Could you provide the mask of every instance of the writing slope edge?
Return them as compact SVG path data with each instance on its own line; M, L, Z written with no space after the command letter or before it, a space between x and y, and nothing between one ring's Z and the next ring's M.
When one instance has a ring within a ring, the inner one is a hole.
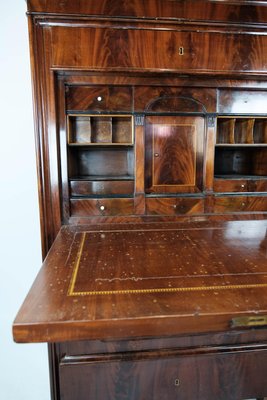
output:
M88 339L114 339L144 337L155 337L232 330L231 322L241 316L261 316L267 314L267 266L266 259L267 250L266 221L230 221L232 222L173 224L164 223L154 224L130 224L91 226L62 227L28 295L17 316L13 326L14 339L18 342L51 342Z

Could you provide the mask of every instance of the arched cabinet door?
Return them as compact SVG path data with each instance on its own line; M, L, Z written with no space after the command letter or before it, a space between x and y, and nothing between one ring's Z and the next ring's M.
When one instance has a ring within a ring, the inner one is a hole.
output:
M146 193L198 193L202 191L203 181L203 162L205 119L200 116L148 116L146 119L145 129L146 143Z

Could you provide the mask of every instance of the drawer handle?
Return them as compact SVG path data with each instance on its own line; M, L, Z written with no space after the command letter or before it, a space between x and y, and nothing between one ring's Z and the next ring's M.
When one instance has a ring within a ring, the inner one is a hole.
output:
M97 99L98 102L101 102L103 100L102 96L98 96Z
M159 157L159 153L154 153L154 157Z
M99 207L100 211L104 211L105 209L105 207L106 206L102 205Z
M180 386L180 380L179 379L175 379L175 386L178 386L176 387Z
M245 188L245 185L243 184L241 184L241 188Z

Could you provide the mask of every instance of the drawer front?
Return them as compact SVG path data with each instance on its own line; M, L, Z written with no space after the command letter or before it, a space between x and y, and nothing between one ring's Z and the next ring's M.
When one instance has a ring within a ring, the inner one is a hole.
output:
M215 179L214 182L214 191L217 192L263 192L267 191L267 180L251 180L241 179L235 180L219 179Z
M108 28L74 27L59 26L50 28L52 32L52 63L55 68L66 67L97 69L107 68L111 70L158 70L183 71L189 73L200 72L204 73L215 72L219 73L240 72L246 73L266 71L265 60L262 56L267 50L267 37L255 34L244 34L224 32L190 31L185 32L179 31L170 31L143 29L124 29L120 27ZM253 54L248 63L248 54ZM236 49L236 51L229 51L229 49ZM235 57L238 50L239 57Z
M204 200L197 198L146 198L146 214L151 215L169 215L190 214L196 214L204 212Z
M104 181L99 180L95 181L76 181L74 180L70 182L70 190L71 196L78 196L101 195L115 195L132 194L134 191L134 181Z
M94 216L108 216L125 215L129 215L134 214L134 203L133 199L73 199L70 201L71 207L71 216L79 216L83 217Z
M246 180L233 180L219 179L215 179L214 182L214 191L217 192L247 192L248 190L248 181Z
M126 400L187 400L191 399L204 400L232 400L264 397L267 393L266 379L267 351L257 352L238 352L232 353L227 352L217 354L168 357L153 359L125 360L123 354L112 362L104 355L99 361L83 362L79 363L78 359L70 364L65 364L64 358L60 365L60 379L62 398L66 400ZM134 353L131 357L135 357Z
M267 210L267 196L223 196L221 197L215 197L214 206L214 212L218 213L233 212L261 212L259 211L266 212Z
M67 110L72 111L127 111L132 112L132 89L129 87L115 87L99 86L71 86L67 87L66 96L66 104Z

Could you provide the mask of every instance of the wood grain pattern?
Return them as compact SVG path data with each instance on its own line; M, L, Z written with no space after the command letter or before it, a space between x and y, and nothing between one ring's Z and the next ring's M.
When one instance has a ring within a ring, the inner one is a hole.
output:
M162 0L146 0L145 4L142 0L134 0L130 3L124 0L102 0L97 3L93 0L81 0L75 3L70 0L65 0L59 3L52 0L27 0L29 12L44 12L49 13L74 14L105 15L109 17L114 16L136 17L143 18L168 18L181 20L185 19L201 21L236 23L253 22L257 21L261 23L267 22L267 12L264 1L250 1L236 0L235 2L227 0L222 2L221 1L199 0L197 3L193 0L186 1Z
M187 355L178 351L163 351L157 354L141 352L134 355L118 354L112 359L108 358L87 357L65 357L60 364L60 380L65 383L63 393L64 399L71 400L82 398L92 400L99 398L110 400L119 399L139 400L140 396L149 400L174 400L178 398L182 400L194 399L203 400L210 398L215 398L219 400L232 400L249 398L252 394L262 395L266 393L264 385L267 363L266 350L257 353L236 348L231 351L224 348L221 353L212 354L212 349L208 350L207 354L197 354ZM220 388L209 383L217 381L219 375ZM227 364L227 374L221 375L221 371ZM252 376L254 377L252 386L249 381ZM188 371L193 371L189 375Z
M135 29L127 30L117 27L104 29L98 28L65 27L61 26L51 28L52 38L52 64L54 68L70 68L119 70L160 71L176 71L188 73L211 73L223 74L236 73L249 74L254 73L264 75L266 71L265 61L261 57L267 50L267 40L266 36L254 34L222 33L195 32L195 31L188 32L153 30L149 29L141 30ZM179 47L184 47L184 55L179 55ZM217 49L221 49L218 54ZM233 51L229 52L230 47Z
M174 192L198 192L202 190L203 162L203 144L204 122L202 117L148 117L146 120L146 143L147 147L146 152L146 193L155 192L163 193Z
M236 222L209 224L204 223L177 225L171 224L143 225L103 225L93 228L63 227L31 291L14 324L14 336L17 341L58 341L100 338L113 338L172 335L186 333L230 330L230 321L236 315L263 314L267 312L267 306L264 295L267 285L266 278L266 221ZM194 254L187 249L194 249ZM166 259L166 254L173 255Z

